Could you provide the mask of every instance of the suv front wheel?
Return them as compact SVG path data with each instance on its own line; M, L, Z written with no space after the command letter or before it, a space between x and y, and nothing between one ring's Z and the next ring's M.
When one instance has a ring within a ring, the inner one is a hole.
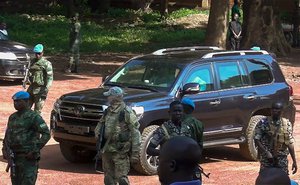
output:
M139 163L133 165L133 168L138 172L147 175L153 175L157 173L158 160L158 156L151 156L146 153L147 148L152 137L153 133L159 126L157 125L152 125L145 128L142 133L141 140L141 144L139 158Z
M240 144L240 150L243 157L249 160L257 160L257 148L254 141L254 136L255 128L258 122L266 116L259 115L255 115L257 116L252 116L249 122L248 127L246 131L246 143Z

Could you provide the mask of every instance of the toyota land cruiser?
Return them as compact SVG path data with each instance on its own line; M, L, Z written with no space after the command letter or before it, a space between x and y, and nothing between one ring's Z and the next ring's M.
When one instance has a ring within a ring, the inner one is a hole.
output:
M257 151L253 141L253 132L258 121L264 116L270 115L270 108L273 101L282 101L285 105L284 115L294 124L295 118L295 108L292 97L293 93L292 87L288 85L275 59L266 51L254 51L250 50L238 51L225 51L215 47L186 47L162 49L146 55L135 57L127 62L106 79L100 87L62 95L55 103L51 116L51 127L54 139L59 142L62 154L69 162L78 162L92 159L95 149L94 128L107 106L106 98L102 95L110 86L120 86L125 90L124 100L137 113L141 125L140 130L142 134L142 143L140 151L140 163L134 166L136 170L144 174L156 174L157 158L146 155L145 151L154 130L161 124L168 119L168 105L175 99L179 99L186 96L194 100L196 107L193 115L204 123L204 148L230 144L239 144L242 155L247 159L256 160Z

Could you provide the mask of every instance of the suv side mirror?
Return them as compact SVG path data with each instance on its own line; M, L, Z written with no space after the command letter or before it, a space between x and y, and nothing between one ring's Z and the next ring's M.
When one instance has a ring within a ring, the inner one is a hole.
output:
M199 83L188 83L184 85L183 88L182 93L181 91L181 96L184 96L186 94L195 94L200 92L200 87Z

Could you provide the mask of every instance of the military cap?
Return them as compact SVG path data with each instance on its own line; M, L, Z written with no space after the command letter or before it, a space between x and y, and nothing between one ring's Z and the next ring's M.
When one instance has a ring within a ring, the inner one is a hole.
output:
M195 109L195 105L193 101L194 100L192 100L189 98L183 98L181 101L182 104L187 105L193 108L194 109Z
M120 87L114 86L116 87L111 87L108 91L103 93L105 97L106 96L121 96L125 93L124 92Z
M28 92L24 91L20 91L16 93L12 96L13 101L14 100L29 99L30 96Z
M43 48L44 48L42 44L38 44L34 47L33 51L36 53L40 53L43 52Z

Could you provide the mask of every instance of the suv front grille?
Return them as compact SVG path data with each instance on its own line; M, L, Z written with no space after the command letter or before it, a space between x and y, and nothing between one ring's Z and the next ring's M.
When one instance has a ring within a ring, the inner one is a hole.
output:
M102 116L104 111L104 107L100 105L92 104L85 104L77 102L70 102L65 101L61 103L60 108L60 112L61 118L64 123L69 123L73 125L84 125L89 126L87 125L93 126L91 125L95 126L98 122Z

